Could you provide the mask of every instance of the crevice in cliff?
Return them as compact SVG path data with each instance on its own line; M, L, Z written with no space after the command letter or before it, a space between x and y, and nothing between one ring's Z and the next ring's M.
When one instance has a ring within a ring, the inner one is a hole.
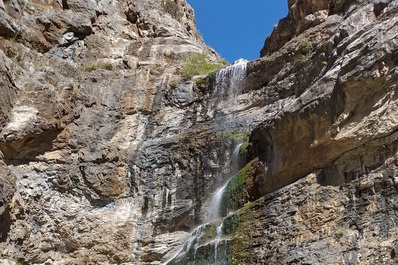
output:
M65 10L70 9L68 4L67 0L62 0L62 8Z
M388 3L376 3L378 4L374 4L374 8L373 11L377 18L380 14L381 14L388 5Z
M24 164L28 162L37 160L37 157L44 154L48 151L53 149L54 142L57 137L62 130L63 129L50 129L46 130L39 134L31 134L27 135L22 138L17 140L11 141L0 142L0 150L4 155L4 159L6 163L16 165L20 164Z
M150 113L148 113L148 123L145 129L145 133L143 134L147 137L145 138L149 138L153 135L155 124L155 118L160 108L162 102L163 96L167 86L169 80L169 76L165 75L162 79L161 83L159 84L152 102L152 108Z
M11 225L12 221L11 220L10 211L9 213L9 209L7 206L5 209L3 208L4 206L2 202L0 202L0 211L2 207L4 210L3 212L0 216L0 243L5 242L6 242Z

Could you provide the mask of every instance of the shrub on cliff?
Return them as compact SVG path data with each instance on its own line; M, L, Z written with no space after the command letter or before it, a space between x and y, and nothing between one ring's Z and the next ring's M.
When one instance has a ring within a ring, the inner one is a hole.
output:
M195 54L190 57L186 61L183 66L182 72L182 76L185 78L192 79L192 77L197 76L207 76L213 74L224 67L226 65L222 62L216 63L211 63L208 57L204 54Z
M173 17L174 19L179 20L182 18L183 14L180 9L180 8L177 3L172 0L166 0L162 2L163 9Z

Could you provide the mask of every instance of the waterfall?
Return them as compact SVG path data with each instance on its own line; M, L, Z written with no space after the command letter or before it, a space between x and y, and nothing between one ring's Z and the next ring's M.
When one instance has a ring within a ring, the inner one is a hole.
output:
M230 178L229 178L225 184L215 192L212 198L209 208L207 221L210 222L212 221L220 218L220 209L221 201L224 191L227 186L229 182ZM237 164L239 159L239 152L240 148L242 145L242 143L238 143L235 147L232 153L231 158L231 165L233 166ZM236 174L237 168L230 173L232 176Z
M208 215L205 223L200 225L193 230L190 236L181 249L176 252L173 256L163 263L163 265L197 265L201 264L212 265L227 265L226 254L226 246L222 239L222 234L224 218L221 218L220 211L221 201L225 190L231 178L228 178L228 181L213 194L208 211ZM240 59L233 64L221 70L216 74L215 79L214 96L210 102L209 114L214 115L216 110L223 110L224 107L230 107L237 103L237 97L241 92L241 86L245 79L246 75L246 70L247 60ZM231 177L237 173L238 169L235 165L237 165L239 160L239 151L242 143L237 143L232 151L229 163L234 167L230 171ZM209 252L214 254L209 256ZM205 260L201 259L206 256Z
M230 107L238 104L237 97L241 93L243 84L246 78L247 60L243 59L239 59L232 64L222 69L215 74L214 90L212 98L209 102L208 110L207 115L210 117L214 117L217 111L227 113Z
M193 230L189 238L180 250L175 253L173 257L172 257L162 264L165 265L196 265L196 258L201 249L202 246L207 255L210 248L204 248L207 246L211 246L211 252L214 253L210 260L206 260L206 265L214 264L215 265L220 265L227 264L225 258L226 255L225 246L220 245L222 238L222 231L224 218L221 219L220 210L221 202L224 191L228 184L231 178L228 178L228 181L214 193L209 208L209 214L206 223L200 225ZM231 165L237 164L239 157L239 150L242 144L243 143L238 143L235 147L231 155ZM208 238L208 234L216 234L210 241ZM232 177L237 172L233 172Z
M237 96L240 92L241 85L245 79L246 76L247 60L243 59L239 59L232 64L222 69L218 72L216 74L215 89L218 96L222 96L223 99L229 99Z

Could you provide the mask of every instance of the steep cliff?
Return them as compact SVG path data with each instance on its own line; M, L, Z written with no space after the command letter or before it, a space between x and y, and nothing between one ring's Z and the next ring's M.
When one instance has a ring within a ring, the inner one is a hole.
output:
M279 23L267 40L259 59L248 63L241 61L203 80L190 81L182 78L184 64L192 54L204 53L209 61L218 62L219 56L204 44L195 27L193 11L185 0L99 1L64 0L60 1L15 0L0 2L0 127L0 249L4 259L29 264L159 264L167 260L172 264L390 264L397 263L398 233L396 226L398 198L397 159L398 100L396 90L398 75L398 1L381 1L289 0L289 15ZM240 168L221 194L221 219L212 218L212 195ZM192 251L178 252L187 240ZM205 226L199 226L192 238L190 231L200 224L208 221Z
M200 195L189 191L196 190L193 178L185 184L191 188L177 191L177 184L191 166L185 153L193 149L200 136L191 132L179 137L188 142L183 145L174 137L201 118L191 116L192 109L200 108L199 93L191 82L180 91L170 90L169 84L180 80L183 62L192 54L206 53L210 60L219 60L218 54L204 44L196 29L192 8L184 1L74 1L34 1L0 1L1 111L0 115L1 185L1 243L2 255L30 264L46 262L60 264L103 264L159 260L175 242L173 237L154 239L159 233L155 228L173 223L176 229L189 227L196 217L191 208L199 206ZM173 179L168 175L177 171L182 175ZM159 243L159 249L147 246Z

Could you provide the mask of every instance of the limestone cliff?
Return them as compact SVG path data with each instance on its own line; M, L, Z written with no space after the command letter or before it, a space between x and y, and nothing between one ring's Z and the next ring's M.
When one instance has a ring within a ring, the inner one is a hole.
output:
M397 210L398 200L397 157L398 100L396 90L398 75L398 1L289 0L289 17L281 20L267 40L258 60L229 67L206 79L195 82L181 79L183 64L191 54L205 53L211 61L219 60L218 54L204 44L195 27L193 11L185 0L99 1L62 0L58 1L14 0L0 2L0 151L0 249L5 261L29 264L159 264L169 259L169 264L392 264L397 262ZM223 220L208 219L213 194L236 170L242 169L227 185L223 194ZM191 252L172 258L190 236L189 230L208 220L213 221L200 228L200 238ZM234 158L237 144L241 142L239 159Z
M158 233L154 229L165 219L185 219L175 228L189 226L194 218L191 207L196 206L195 198L177 198L175 187L178 179L167 180L166 170L180 170L177 162L169 164L168 154L161 154L168 142L159 142L159 135L171 137L195 123L184 106L197 104L198 99L192 85L187 87L191 94L177 93L176 104L163 103L167 93L173 98L168 84L180 79L181 65L191 54L205 53L213 60L218 60L218 55L204 44L196 29L192 8L184 1L82 1L74 0L34 1L0 1L0 23L1 111L0 115L1 185L1 251L3 256L31 264L51 263L62 264L116 264L160 259L174 244L174 237L160 238L160 249L149 247ZM169 203L168 208L177 207L175 211L167 212L162 205L164 196ZM147 159L141 150L155 153ZM181 218L189 213L191 218ZM192 148L187 144L183 148Z

